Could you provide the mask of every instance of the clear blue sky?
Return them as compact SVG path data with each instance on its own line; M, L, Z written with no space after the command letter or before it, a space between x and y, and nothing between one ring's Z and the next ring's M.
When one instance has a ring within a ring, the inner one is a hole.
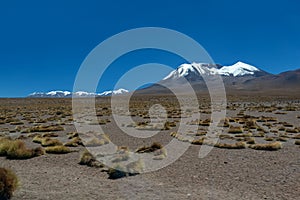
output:
M239 60L252 64L268 72L275 73L300 68L300 3L296 0L265 1L261 0L228 0L224 1L206 0L183 0L153 0L149 1L135 0L101 0L97 1L55 0L34 0L10 0L0 2L0 97L12 97L25 96L33 91L66 90L72 90L74 79L81 63L90 51L102 41L113 35L125 30L133 28L150 26L170 28L184 33L198 41L208 52L216 63L231 64ZM123 66L150 62L161 62L176 67L181 61L173 56L166 53L155 51L138 52L130 57L119 60L115 63ZM111 89L113 81L118 80L118 75L108 74L99 90Z

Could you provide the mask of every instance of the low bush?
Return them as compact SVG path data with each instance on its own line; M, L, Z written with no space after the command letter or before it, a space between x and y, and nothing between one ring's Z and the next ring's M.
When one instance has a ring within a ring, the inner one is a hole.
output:
M71 151L68 147L61 145L59 146L50 146L45 148L45 152L49 154L66 154L71 152Z
M43 138L41 141L41 145L44 147L55 146L61 146L62 144L63 143L59 141L59 140L46 137L47 138Z
M79 164L82 165L86 165L90 167L104 167L104 165L95 159L95 157L86 149L81 153L80 158Z
M75 137L70 140L72 141L68 141L68 142L64 144L64 146L71 147L76 147L80 145L84 146L83 145L82 141L79 137Z
M281 142L276 141L276 142L269 143L265 144L255 144L248 146L251 148L257 150L263 150L274 151L278 150L282 148L282 146Z
M58 137L58 134L56 133L50 132L48 133L44 133L43 132L42 137Z
M238 126L237 127L235 126L230 126L229 131L228 129L228 133L238 134L239 133L243 133L243 128Z
M132 162L126 165L122 165L119 163L114 166L107 171L108 175L109 175L109 179L117 179L129 176L132 176L137 175L143 172L144 168L144 164L141 160L137 160L137 161Z
M138 153L148 153L153 152L157 150L162 149L163 147L162 145L156 142L155 142L150 146L144 146L140 148L139 148L135 151Z
M0 199L3 200L7 200L11 199L12 196L14 191L17 189L18 185L18 179L14 172L11 171L11 170L3 168L0 168Z
M232 144L222 143L218 143L214 145L214 146L218 148L233 149L242 149L246 148L246 143L244 142L239 142Z
M30 149L26 148L24 141L18 140L4 139L6 140L0 140L0 156L5 156L9 159L28 159L39 156L44 154L44 152L42 148L40 147L34 149Z

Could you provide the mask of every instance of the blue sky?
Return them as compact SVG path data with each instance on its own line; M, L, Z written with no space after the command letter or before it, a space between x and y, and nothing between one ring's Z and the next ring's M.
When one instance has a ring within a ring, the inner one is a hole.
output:
M115 34L129 29L148 26L163 27L179 31L195 39L206 49L216 63L231 64L239 60L252 64L268 72L275 73L300 68L300 2L295 0L264 1L260 0L242 1L237 0L217 1L186 0L182 1L160 0L143 1L139 0L81 1L72 0L32 1L11 0L0 2L0 93L0 97L21 97L35 91L64 90L72 90L76 73L87 54L102 41ZM119 65L127 69L134 65L152 62L164 63L175 68L182 60L165 52L155 51L133 53L118 60L111 66L117 69ZM115 69L107 72L99 87L99 91L112 88L114 83L120 76Z

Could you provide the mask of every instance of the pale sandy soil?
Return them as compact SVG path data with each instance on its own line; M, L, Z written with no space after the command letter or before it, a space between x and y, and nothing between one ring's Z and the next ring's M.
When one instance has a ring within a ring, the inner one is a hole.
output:
M277 151L259 151L248 148L244 149L225 149L215 148L204 158L197 158L201 146L192 145L177 161L166 167L156 171L114 180L108 179L108 175L100 169L79 165L79 154L83 147L72 148L75 152L63 155L52 155L48 154L27 160L9 160L0 156L0 166L10 168L16 173L20 181L20 186L14 195L13 199L38 199L42 200L47 199L140 199L237 199L285 199L294 200L300 197L300 147L294 144L294 139L283 143L283 148ZM119 129L112 122L104 126L111 139L115 144L129 146L134 149L142 145L152 143L143 139L132 138L120 133ZM263 113L255 111L245 111L246 114L261 116L275 116L280 121L287 121L298 128L300 120L296 118L300 111L289 112L285 115L275 115L271 113ZM165 143L173 139L169 134L173 130L161 132L150 140ZM74 131L73 125L64 125L65 131L59 132L61 141L66 140L64 133ZM239 110L235 111L229 110L227 116L236 116ZM34 147L39 145L31 143L31 139L26 139L26 145ZM208 116L202 115L203 119Z
M193 146L181 158L171 165L158 171L120 179L114 180L107 179L107 175L99 169L78 165L78 153L74 153L63 155L47 155L23 161L15 160L7 160L1 157L1 165L12 168L17 174L20 179L21 185L15 194L14 199L109 199L292 199L297 199L300 193L299 188L300 172L299 147L291 146L287 146L279 151L273 152L257 151L249 149L237 150L227 150L215 148L209 155L203 159L197 158L198 146Z

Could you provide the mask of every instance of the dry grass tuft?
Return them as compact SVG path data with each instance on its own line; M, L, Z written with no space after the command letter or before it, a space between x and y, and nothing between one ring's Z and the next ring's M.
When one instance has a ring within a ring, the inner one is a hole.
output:
M247 144L255 144L256 142L255 143L255 138L249 137L251 138L247 138L245 139Z
M275 139L278 141L285 142L289 141L288 140L288 138L284 137L279 137Z
M61 146L62 144L63 143L59 141L59 140L46 137L47 138L43 138L41 141L41 145L44 147L55 146Z
M257 150L263 150L274 151L278 150L282 148L282 146L281 142L276 141L276 142L269 143L265 144L255 144L248 146L251 148Z
M111 162L114 163L122 162L123 161L127 161L130 157L130 153L128 147L127 147L121 146L123 147L118 147L117 152L114 156L114 157Z
M67 134L69 140L70 139L74 138L79 137L79 134L77 132L72 132Z
M236 134L241 133L243 133L243 128L238 126L237 127L235 126L230 126L229 131L228 129L228 133Z
M200 139L193 140L191 143L191 144L198 145L203 145L204 141L204 138L200 138Z
M218 148L233 149L242 149L246 148L246 143L244 142L239 142L232 144L222 143L218 143L214 145L214 146Z
M6 156L7 154L8 149L9 151L10 145L12 140L7 138L1 138L0 141L0 156Z
M178 133L176 132L171 132L170 135L172 137L176 137Z
M264 140L267 141L274 141L275 138L273 137L265 137Z
M163 147L160 143L154 142L152 145L147 147L148 146L144 146L142 147L137 149L136 152L139 153L146 153L155 152L155 151L163 148Z
M92 139L84 144L86 145L84 146L88 147L92 147L101 146L105 144L107 144L105 140L104 139L94 138Z
M14 191L17 189L18 185L18 179L14 172L11 171L11 170L3 168L0 168L0 199L2 200L6 200L11 199L12 196Z
M45 152L49 154L66 154L71 152L71 150L67 147L62 145L60 146L50 146L45 148Z
M64 146L71 147L76 147L80 145L84 146L83 145L81 138L77 137L75 137L70 140L72 141L68 141L68 142L64 144Z
M58 137L58 134L56 133L50 132L48 133L44 133L43 132L42 137Z
M44 138L40 135L36 135L36 137L35 135L32 141L32 142L41 144L43 139Z
M292 137L294 139L300 139L300 134L298 134Z
M125 166L120 164L121 163L116 164L114 167L109 169L107 173L108 173L109 177L109 179L117 179L129 176L132 176L137 175L143 172L144 168L144 164L140 159L136 161L130 163Z
M34 149L27 149L24 142L20 140L2 139L0 141L0 156L5 156L9 159L29 159L38 156L43 155L44 153L43 149L39 147Z
M298 128L292 128L294 129L290 128L287 128L285 131L288 133L299 133L299 132Z
M86 165L90 167L97 167L101 168L105 166L104 165L100 163L100 162L96 160L94 156L86 149L81 153L80 158L79 164L82 165Z

